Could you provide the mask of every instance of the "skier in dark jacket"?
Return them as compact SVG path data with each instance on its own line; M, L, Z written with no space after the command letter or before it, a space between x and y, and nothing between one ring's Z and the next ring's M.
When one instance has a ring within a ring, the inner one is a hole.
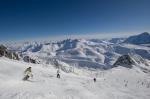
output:
M96 82L96 78L92 79L95 81L93 82Z
M60 72L61 71L57 70L57 78L60 78Z

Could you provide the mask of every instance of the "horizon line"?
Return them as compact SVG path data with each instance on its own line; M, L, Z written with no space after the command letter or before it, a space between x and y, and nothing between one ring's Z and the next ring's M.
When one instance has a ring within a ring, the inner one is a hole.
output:
M120 38L126 38L130 36L137 35L142 33L144 32L113 32L111 33L105 32L101 33L95 33L79 34L74 34L68 35L70 34L66 35L68 34L62 35L56 35L44 37L27 38L23 39L13 40L7 41L9 40L5 41L0 41L1 44L13 43L22 42L42 42L47 41L52 42L61 41L67 39L105 39Z

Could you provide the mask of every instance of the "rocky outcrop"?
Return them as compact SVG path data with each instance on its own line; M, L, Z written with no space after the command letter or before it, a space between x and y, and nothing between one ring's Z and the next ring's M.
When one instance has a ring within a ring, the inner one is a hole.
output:
M5 46L1 45L0 46L0 57L4 56L7 51L6 52L7 48Z
M30 63L35 63L33 64L39 63L35 60L37 59L33 59L28 56L25 56L23 59L24 61Z
M121 66L129 68L132 68L132 65L136 64L135 63L129 55L122 55L122 57L121 55L113 65L113 67Z
M9 58L10 59L19 60L21 57L25 62L36 63L34 64L39 63L36 59L33 59L28 56L23 56L21 53L20 55L17 53L13 51L6 49L8 48L3 45L0 45L0 57L4 56L5 57Z
M19 55L17 53L7 50L7 49L4 45L0 45L0 57L4 56L11 59L19 60Z

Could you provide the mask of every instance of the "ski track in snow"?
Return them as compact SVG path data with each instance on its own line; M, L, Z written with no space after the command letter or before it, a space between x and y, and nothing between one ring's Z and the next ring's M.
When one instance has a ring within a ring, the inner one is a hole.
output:
M150 87L147 87L147 83L150 83L150 77L147 75L141 72L136 72L135 70L131 70L121 67L123 68L115 68L111 70L105 71L103 76L98 76L97 81L98 82L94 83L92 77L91 77L84 75L76 75L71 73L67 73L61 72L61 78L59 79L56 78L56 68L55 70L52 66L50 67L44 67L40 65L30 64L22 62L15 61L7 59L0 58L0 65L1 63L0 70L0 99L149 99L150 95ZM32 66L33 72L34 77L28 81L22 81L23 76L23 72L25 68L30 67L28 66ZM127 86L124 85L127 84Z

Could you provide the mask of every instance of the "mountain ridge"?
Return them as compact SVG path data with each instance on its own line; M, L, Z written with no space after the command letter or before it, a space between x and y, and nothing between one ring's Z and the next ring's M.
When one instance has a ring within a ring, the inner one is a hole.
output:
M15 50L19 53L21 53L24 57L27 56L28 56L41 62L47 64L53 64L53 62L49 62L49 61L54 59L58 60L62 63L63 62L71 66L85 67L92 68L99 68L106 69L111 68L118 58L123 55L128 55L135 56L137 57L133 57L136 61L140 61L138 59L142 60L142 62L136 62L146 65L144 64L149 64L150 56L150 47L142 45L136 44L131 44L124 42L130 38L131 37L128 38L116 38L111 40L87 39L67 39L62 41L54 42L45 42L41 43L33 42L29 43L29 42L22 45L17 46L17 45L13 47L14 46L9 46L9 48ZM143 35L143 34L144 33L140 34Z
M149 44L150 42L150 34L148 32L144 32L138 35L132 36L131 36L124 41L124 43L137 44Z

